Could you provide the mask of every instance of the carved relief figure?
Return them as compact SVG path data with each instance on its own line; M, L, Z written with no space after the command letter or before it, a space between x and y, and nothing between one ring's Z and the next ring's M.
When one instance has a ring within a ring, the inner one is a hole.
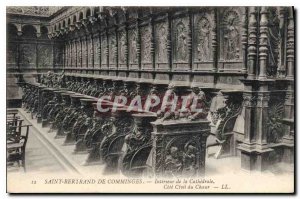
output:
M211 39L210 35L211 31L211 27L210 23L208 19L204 17L202 17L198 22L198 35L197 39L198 43L197 44L197 48L198 60L201 61L207 61L211 59L211 55L210 51L211 47Z
M107 52L106 54L107 46L107 42L105 38L103 36L102 39L102 46L101 51L102 49L101 56L101 60L102 64L106 64L107 62Z
M100 46L98 41L96 41L96 43L94 45L94 62L95 64L99 63L99 56L100 50Z
M35 50L28 45L24 45L21 49L21 55L22 65L23 63L26 67L27 66L34 62L35 58Z
M130 43L130 62L133 63L137 63L138 59L137 54L137 35L135 30L133 30L132 32L131 30Z
M158 61L161 62L165 62L167 59L167 31L164 25L161 25L159 28L157 37L158 53Z
M38 63L40 67L45 67L51 65L52 58L51 54L52 54L51 50L51 46L39 46L38 49L38 54L39 52L38 57L39 55L38 59Z
M126 53L125 55L126 51L126 35L123 31L121 34L120 32L120 45L119 43L120 47L120 51L119 55L120 59L120 63L125 63L126 61Z
M166 157L165 162L165 169L166 175L170 175L170 176L174 175L178 175L182 170L182 163L179 152L178 148L176 146L172 146L170 149L169 153Z
M237 13L233 11L229 11L231 12L227 12L224 17L224 43L225 57L223 57L227 60L233 60L238 59L240 58L239 53L240 55L240 41L239 22L239 17Z
M187 31L183 23L181 23L181 22L177 24L176 31L176 52L175 50L177 61L186 61L187 55L187 50L188 52L187 45Z
M142 60L146 62L151 62L151 33L149 29L150 28L146 28L142 34Z
M196 174L196 168L197 170L196 163L196 156L197 148L194 146L190 144L189 145L185 147L185 152L183 154L183 172L184 176L192 176Z
M112 34L110 37L110 41L109 46L110 52L109 56L110 62L111 64L115 64L116 62L116 49L117 51L116 45L116 41L115 34Z

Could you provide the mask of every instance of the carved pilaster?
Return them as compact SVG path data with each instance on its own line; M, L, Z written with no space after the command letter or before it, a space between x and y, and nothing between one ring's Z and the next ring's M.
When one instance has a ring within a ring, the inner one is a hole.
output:
M285 53L286 51L286 19L287 9L284 7L280 7L276 9L279 9L279 37L280 35L279 44L279 61L277 71L277 77L280 78L284 78L286 73L285 63L286 61Z
M90 39L89 54L89 61L90 59L89 63L92 68L94 68L94 43L93 36L94 35L90 34Z
M193 38L194 40L193 36L193 32L192 32L194 28L193 22L194 20L194 16L190 11L188 14L189 20L187 30L188 28L188 42L187 40L188 46L188 59L189 67L189 71L192 71L193 67Z
M258 91L257 98L257 103L256 108L257 106L256 115L256 120L257 124L256 131L257 134L256 139L256 143L262 147L267 144L267 136L268 128L267 124L268 112L268 104L270 97L270 95L268 91L267 93L268 87L267 85L261 85L261 89L259 93Z
M294 33L295 29L294 28L294 16L293 7L290 7L288 10L288 15L287 40L287 74L286 78L289 79L294 79L294 40L295 42Z
M139 60L137 60L139 71L141 68L141 34L140 27L139 23L140 25L140 21L141 20L137 19L136 26L137 38L136 47L137 59Z
M242 72L246 73L247 71L247 50L248 42L247 38L248 34L248 9L246 6L243 11L242 26L242 40L243 56L243 65Z
M82 69L83 65L82 54L83 54L82 50L83 42L82 38L79 38L79 49L80 47L79 54L79 65Z
M261 79L267 79L268 55L268 22L267 15L268 13L266 7L262 7L260 11L260 20L259 35L260 33L259 40L259 74L258 78Z
M248 41L248 65L247 63L248 69L248 75L247 79L253 79L255 78L256 70L257 45L257 15L256 8L254 7L250 7L249 10L249 15L248 28L249 32Z
M156 48L155 39L155 30L153 17L152 15L150 20L151 32L151 43L150 48L151 56L152 64L152 68L155 68L155 46Z
M244 143L248 144L249 145L254 141L255 137L254 133L253 118L254 113L255 113L256 97L252 92L245 92L243 95L244 101L243 105L245 110L245 114L244 119L245 117L244 132Z
M70 40L70 67L73 68L74 64L73 55L74 57L73 52L74 54L73 48L74 44L74 40Z
M172 55L173 57L172 52L172 36L171 32L172 28L172 21L169 13L166 15L168 16L167 19L167 27L166 25L167 29L166 31L167 37L167 42L166 46L167 52L168 70L172 71Z
M88 39L88 35L85 35L84 38L85 52L84 51L85 55L85 61L84 59L85 64L85 67L88 68L88 64L89 60L88 62L89 58L88 60L89 54L89 48Z
M212 14L213 21L212 34L212 42L211 46L212 44L213 61L213 67L212 71L215 72L217 71L218 63L218 53L217 49L218 47L217 30L218 32L217 27L217 17L218 19L217 11L218 13L217 8L214 8Z

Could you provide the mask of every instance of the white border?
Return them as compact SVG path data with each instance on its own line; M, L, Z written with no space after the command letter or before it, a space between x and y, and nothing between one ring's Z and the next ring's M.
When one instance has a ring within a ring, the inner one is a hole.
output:
M298 16L300 5L300 0L253 0L249 1L225 0L218 1L216 0L184 0L180 1L168 0L151 0L147 1L129 0L90 0L86 1L80 0L53 0L49 1L35 0L26 1L22 0L15 0L7 2L1 1L0 14L1 29L0 34L1 43L0 47L1 51L0 56L0 82L1 86L0 93L1 98L0 109L0 125L1 129L0 134L1 148L0 152L1 162L0 167L1 175L0 188L1 198L18 197L6 194L6 163L5 159L6 155L5 127L6 99L6 82L6 46L6 6L72 6L117 6L171 6L169 5L176 6L295 6L296 12L296 28L298 31L299 24L299 16ZM297 44L295 57L299 58L299 49ZM71 195L67 197L87 197L83 195ZM296 131L297 139L296 143L300 144L299 139L300 135ZM296 41L298 45L299 31L296 32ZM58 196L48 195L47 197L61 198L64 196ZM127 195L128 198L137 197L143 197L139 196ZM151 197L159 198L163 196L151 195ZM178 197L187 197L179 195L180 196L168 196L173 198ZM297 77L299 77L300 69L297 69ZM300 124L299 117L297 117L296 123ZM296 95L298 93L299 85L297 85ZM38 198L32 195L27 198ZM201 195L193 196L196 197L204 197ZM297 98L297 106L299 103L299 98ZM118 198L120 195L110 197ZM207 195L210 197L216 197L218 196L213 196ZM298 162L297 169L300 167ZM300 152L297 150L297 156ZM297 185L299 181L297 177ZM40 194L38 197L42 197ZM104 195L100 195L101 198ZM228 196L232 198L232 195ZM268 197L274 197L273 195Z

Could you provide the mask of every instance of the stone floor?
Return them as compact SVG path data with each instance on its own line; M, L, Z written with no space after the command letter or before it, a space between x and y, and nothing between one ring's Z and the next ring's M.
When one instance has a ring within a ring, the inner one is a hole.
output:
M28 137L28 141L27 141L25 157L26 161L26 172L29 173L40 173L59 172L65 172L65 170L62 166L57 160L37 137L35 134L36 134L35 129L31 128ZM19 172L24 172L23 168L19 168L15 163L15 165L7 167L7 171L10 173ZM24 124L29 124L25 120Z

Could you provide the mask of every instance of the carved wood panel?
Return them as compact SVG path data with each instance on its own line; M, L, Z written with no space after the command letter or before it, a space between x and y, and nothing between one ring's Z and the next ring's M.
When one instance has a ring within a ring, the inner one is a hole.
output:
M214 11L206 9L194 15L194 32L193 37L194 35L193 42L193 59L194 65L193 69L196 70L200 70L211 69L213 66L213 58L212 41L213 27L215 26L212 13Z
M110 32L109 37L109 62L110 68L116 68L117 64L117 48L116 37L116 33L114 32Z
M102 34L104 35L101 35L101 68L106 68L107 66L107 49L108 51L107 46L107 39L106 34Z
M35 67L36 61L36 45L34 44L20 44L20 62L22 66L27 67Z
M94 56L94 52L93 41L91 37L92 36L89 36L87 41L88 45L87 44L88 48L88 66L89 68L93 68Z
M38 56L38 67L42 68L51 67L52 67L53 63L53 59L52 46L50 45L43 45L41 44L37 46L38 52L37 50Z
M156 68L160 68L167 69L168 67L168 26L167 22L162 22L155 25L155 54Z
M87 46L87 42L85 37L83 37L82 40L82 67L85 68L87 67L87 57L88 59L87 54L86 52L88 47Z
M76 53L76 42L74 39L72 42L72 59L71 57L72 61L72 67L76 67L76 62L77 64L76 60L77 62L76 58L77 54Z
M152 56L151 52L152 44L152 33L151 26L148 25L144 27L141 27L141 57L142 67L143 69L147 69L152 68Z
M242 42L241 44L242 36L242 8L235 7L235 8L229 7L231 8L224 8L220 9L219 18L220 23L219 30L219 34L220 38L219 43L219 49L220 59L218 68L221 70L226 70L227 69L231 70L236 69L241 69L241 65L243 57L242 56Z
M82 58L81 54L82 56L81 42L79 39L76 43L76 48L77 46L76 50L77 48L77 66L78 68L82 67L81 62L82 64Z
M118 53L119 57L118 55L119 67L122 68L127 67L127 41L126 34L125 30L123 30L118 33Z
M100 68L100 55L101 57L100 48L100 43L99 36L97 35L95 35L93 40L94 54L94 68Z
M16 66L17 64L18 51L17 50L17 45L16 43L12 43L8 42L7 48L6 59L7 64L11 66Z
M172 24L173 29L172 31L173 51L173 69L187 69L189 68L188 64L189 58L189 44L190 40L189 31L189 17L180 17L182 18L174 19L173 22L173 26Z
M138 36L137 31L135 28L128 31L129 39L128 43L129 53L129 60L130 68L137 68L138 60Z

